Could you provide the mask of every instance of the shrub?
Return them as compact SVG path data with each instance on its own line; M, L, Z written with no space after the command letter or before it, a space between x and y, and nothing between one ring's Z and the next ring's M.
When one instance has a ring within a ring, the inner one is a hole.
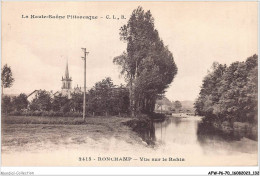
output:
M81 117L83 114L80 112L68 112L64 114L66 117Z
M17 110L10 112L9 115L18 116L19 116L23 113L20 111L15 111Z
M33 116L41 116L42 115L42 111L37 111L37 110L33 112L32 115Z

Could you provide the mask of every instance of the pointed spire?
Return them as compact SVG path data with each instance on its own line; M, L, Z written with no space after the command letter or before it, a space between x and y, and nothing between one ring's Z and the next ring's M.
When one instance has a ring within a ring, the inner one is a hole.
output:
M69 79L69 75L68 64L68 59L67 61L65 73L65 78L68 79Z

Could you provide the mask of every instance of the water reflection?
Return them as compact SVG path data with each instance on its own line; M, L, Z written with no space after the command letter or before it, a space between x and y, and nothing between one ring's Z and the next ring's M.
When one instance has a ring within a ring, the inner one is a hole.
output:
M213 140L220 141L218 140L229 141L238 141L243 137L232 134L234 133L223 132L214 128L210 123L200 122L199 124L198 122L197 136L200 143L202 144L206 143L207 140Z
M153 146L155 145L156 138L155 135L155 129L154 124L152 121L148 126L148 128L140 129L138 132L141 137L148 145Z
M161 147L171 148L175 146L183 146L183 148L192 146L207 153L212 152L223 151L229 153L232 151L247 153L253 152L257 152L257 142L251 140L235 133L224 133L214 129L213 127L208 124L202 122L202 118L197 116L191 116L187 118L180 118L172 117L162 122L158 122L154 121L150 123L149 128L145 129L139 133L142 138L148 145L152 147L157 146L157 148L163 148Z

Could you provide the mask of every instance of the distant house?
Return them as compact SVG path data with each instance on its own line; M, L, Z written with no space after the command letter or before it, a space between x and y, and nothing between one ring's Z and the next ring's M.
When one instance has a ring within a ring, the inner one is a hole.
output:
M167 112L171 111L172 104L171 103L166 97L164 97L160 100L156 100L155 108L155 112Z
M42 91L40 90L35 90L27 96L27 100L30 102L32 102L33 99L37 98L39 91Z
M171 110L171 106L165 105L156 104L155 109L155 111L159 112L162 111L170 111Z
M55 91L57 92L53 93L53 99L56 95L57 96L61 93L59 91Z
M73 93L82 93L83 92L82 88L77 85L77 87L75 87Z

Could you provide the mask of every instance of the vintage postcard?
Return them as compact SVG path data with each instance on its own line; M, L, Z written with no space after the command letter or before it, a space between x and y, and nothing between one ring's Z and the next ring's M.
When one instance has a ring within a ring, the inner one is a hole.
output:
M2 166L258 166L258 160L258 9L258 2L214 2L209 2L2 2L1 93L1 156ZM258 171L250 173L256 175Z

